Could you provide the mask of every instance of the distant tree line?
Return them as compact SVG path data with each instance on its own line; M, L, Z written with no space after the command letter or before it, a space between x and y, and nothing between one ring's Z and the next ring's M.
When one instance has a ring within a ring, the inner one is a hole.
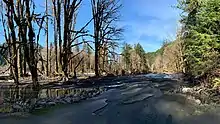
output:
M122 68L125 72L126 73L135 74L146 73L150 71L149 68L149 66L147 64L146 54L143 47L139 43L134 45L135 46L129 45L131 44L124 43L122 50L123 66L123 68Z

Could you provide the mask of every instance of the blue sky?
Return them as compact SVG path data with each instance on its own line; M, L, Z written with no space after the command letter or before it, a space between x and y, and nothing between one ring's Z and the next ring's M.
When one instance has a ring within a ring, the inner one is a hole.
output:
M125 29L124 34L124 39L121 43L125 41L126 42L130 44L134 44L139 43L144 47L145 51L150 52L155 51L160 48L164 40L168 39L169 40L174 40L176 35L175 35L179 25L180 14L179 10L173 7L177 4L177 0L121 0L123 6L121 9L121 21L117 23L119 26L124 28ZM91 18L90 10L91 10L89 0L84 0L82 7L80 10L80 13L78 18L78 22L85 23L88 19L85 20L85 17L89 17ZM90 25L89 29L92 29L92 25Z
M175 39L175 35L178 28L178 21L180 18L179 13L180 15L180 11L171 6L175 6L177 4L177 0L122 0L123 2L124 7L122 10L123 17L121 18L124 20L120 23L125 26L125 41L132 44L138 42L144 47L145 51L154 51L161 47L162 44L165 39L167 39L171 40Z
M179 10L171 7L177 5L177 0L121 0L123 6L121 9L121 21L116 23L119 25L117 26L124 27L125 31L124 32L124 38L122 42L126 42L132 44L140 43L144 47L145 51L150 52L154 51L160 48L164 40L167 39L171 40L175 39L175 35L178 28L178 21L180 18L179 14L181 14ZM77 30L88 21L91 17L91 13L90 0L84 0L80 9L79 15L77 21ZM39 7L44 5L44 0L35 0L37 7L37 11L43 11L43 7ZM40 43L44 46L44 33L42 32ZM2 36L3 32L2 28L0 27L1 34L0 35L0 41L4 41L4 37ZM50 34L50 40L53 41L53 34L51 30ZM92 23L87 29L92 33ZM51 25L49 29L53 30Z

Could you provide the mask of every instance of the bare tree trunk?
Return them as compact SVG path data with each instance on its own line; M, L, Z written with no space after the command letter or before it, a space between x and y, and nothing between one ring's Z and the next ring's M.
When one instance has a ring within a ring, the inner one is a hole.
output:
M23 76L23 71L22 64L23 60L22 62L23 58L22 57L23 52L22 54L22 47L23 49L22 44L18 49L18 62L17 62L19 66L18 68L19 70L19 77L22 76ZM20 13L21 9L20 10L21 1L19 0L17 0L17 4L16 2L17 6L16 7L18 15L17 13L17 15L20 20L21 17L21 11ZM22 41L20 32L18 32L18 37L20 43ZM18 31L20 31L20 29L18 26Z
M65 78L69 77L68 76L68 68L67 70L68 62L68 50L67 46L68 44L68 40L69 32L68 34L69 30L69 22L70 24L67 11L68 7L67 9L68 4L66 0L64 3L64 25L63 40L63 50L62 59L63 57L62 69L64 73Z
M24 46L22 46L23 57L22 55L23 62L22 64L23 66L23 76L26 76L27 72L27 61L26 54L27 56L26 52L27 52L26 48L27 42L26 37L27 31L27 27L23 25L21 25L17 28L19 28L19 35L21 39L21 40L24 44ZM21 5L21 1L17 2L20 4L17 6L18 16L19 14L18 18L25 18L23 17L24 13L23 7L25 6Z
M49 55L48 51L49 53L48 48L48 44L49 46L48 41L48 1L47 0L45 1L46 3L45 2L46 10L46 16L47 14L46 21L46 53L47 51L46 56L46 76L50 75L49 74L49 71L48 73L49 69L49 62L48 64L49 59Z
M23 75L23 63L22 65L23 61L23 51L22 53L23 49L22 51L23 47L20 46L18 49L18 58L19 72L19 76L22 77L23 77L24 73ZM21 43L21 37L19 33L19 40ZM20 30L20 29L19 28L19 30Z
M83 61L84 57L83 56L74 68L74 78L77 78L77 75L76 71L82 61Z
M50 55L49 54L50 58L49 60L50 60L49 64L50 62L50 75L52 71L52 56L53 44L51 42L50 47L50 51L49 53Z
M62 46L61 31L61 4L60 0L57 0L57 27L59 39L59 65L61 68L62 64Z
M103 49L103 44L106 43L112 42L112 43L117 39L113 39L118 36L122 30L117 28L113 26L115 24L113 24L119 17L118 11L121 5L119 3L121 2L114 0L91 0L92 8L92 13L94 25L94 33L95 51L95 72L96 76L100 76L99 71L100 66L99 68L100 63L99 61L101 56L99 51Z
M21 51L21 48L18 48L17 52L18 58L17 58L17 65L18 65L18 76L20 78L21 75L21 66L20 66L21 58L20 58L21 55L20 54L22 53L20 51ZM20 39L20 38L19 38ZM20 40L19 41L20 41ZM17 46L18 47L18 46Z
M83 75L85 72L85 62L86 61L82 60L81 65L81 71ZM83 56L84 58L84 55Z
M58 72L58 58L57 45L57 34L58 36L56 25L57 21L56 23L56 15L57 17L56 10L56 5L54 5L54 42L55 52L54 50L55 54L55 71ZM55 4L55 3L54 2L54 4Z
M99 55L98 44L95 44L95 74L98 78L99 76Z
M13 8L14 4L13 1L10 1L10 3L8 3L8 23L11 34L11 44L8 45L12 45L12 50L11 48L12 52L11 50L12 54L12 72L15 84L18 85L19 85L18 67L17 60L17 52L16 39L15 28L13 20L13 16L14 14L12 10L14 10Z
M32 19L30 13L30 9L29 2L28 0L25 2L26 4L25 3L26 7L26 17L28 21L27 20L29 30L28 34L30 47L30 51L28 52L30 52L28 56L28 63L32 76L33 87L34 89L38 89L39 84L38 83L37 65L37 61L35 57L34 39L35 35L34 31L33 30L32 23Z
M22 62L23 66L23 75L25 76L27 73L26 61L26 57L24 55L23 57L23 64ZM25 50L24 51L25 53Z

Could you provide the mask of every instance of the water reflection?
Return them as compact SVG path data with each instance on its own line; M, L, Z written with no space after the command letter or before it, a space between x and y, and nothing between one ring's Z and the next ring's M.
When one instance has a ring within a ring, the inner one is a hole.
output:
M11 87L7 87L1 88L0 93L0 99L8 100L6 101L8 102L12 102L12 103L18 100L20 101L21 100L26 101L24 100L35 98L51 98L62 97L66 95L76 95L78 94L85 95L89 93L91 92L89 91L96 90L93 88L62 88L56 87L44 89L42 89L38 91L34 90L30 87L17 87L9 86Z
M17 100L24 100L32 98L37 98L39 93L39 91L37 90L33 90L32 88L28 87L29 88L25 87L27 88L19 87L11 86L9 87L5 87L1 88L0 93L0 99L8 100L6 101L9 102L15 102Z

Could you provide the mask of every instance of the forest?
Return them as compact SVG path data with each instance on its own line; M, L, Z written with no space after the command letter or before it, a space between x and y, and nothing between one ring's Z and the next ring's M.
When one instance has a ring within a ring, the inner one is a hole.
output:
M132 61L134 53L131 51L135 50L139 57L143 59L143 60L135 58L134 60L138 60L142 63L144 63L146 68L149 72L166 73L183 73L193 82L197 84L206 84L210 86L219 85L220 67L219 58L220 60L219 51L220 53L219 29L219 11L220 5L219 0L204 0L206 1L198 0L178 0L178 5L175 7L182 11L180 20L181 26L176 34L176 38L173 42L168 40L164 41L161 48L155 52L151 52L145 53L142 48L138 49L139 43L133 48L129 44L125 44L122 55L123 55L123 59L126 64L131 66L128 67L135 68L131 65L135 63L135 61Z
M90 11L91 18L85 16L86 23L82 24L78 19L84 0L42 0L42 5L38 5L36 0L0 0L0 21L2 36L5 40L0 43L0 79L4 83L12 80L13 86L18 87L22 86L22 82L29 81L33 90L40 90L43 85L51 82L50 80L57 82L70 82L76 79L99 79L102 77L118 77L129 76L153 73L156 74L184 74L184 79L194 86L201 85L207 88L220 88L220 0L177 0L177 5L173 6L173 9L177 9L181 11L179 23L181 25L176 33L175 40L164 40L160 49L154 52L146 52L141 43L133 44L124 41L125 29L119 25L121 14L121 9L123 5L121 0L89 0L91 10ZM42 79L44 82L40 83Z
M76 77L77 73L94 72L96 76L100 76L100 73L105 71L112 72L116 70L113 66L117 66L116 62L119 57L115 50L117 46L117 42L121 37L122 29L117 27L114 23L119 19L119 11L121 4L117 1L101 1L91 0L92 10L91 9L92 18L85 24L77 30L76 27L77 15L83 0L63 1L59 0L45 1L44 12L42 13L37 13L35 7L36 9L35 1L20 0L14 1L5 1L7 0L1 2L1 20L4 33L5 41L1 46L1 62L3 66L8 66L4 73L9 72L16 85L19 85L20 78L29 75L32 77L33 87L39 87L38 79L39 75L49 77L58 76L62 76L64 80L68 80L71 77ZM39 43L40 37L42 33L45 33L45 42L46 46L41 46ZM88 31L87 26L91 23L93 23L93 35ZM53 32L53 36L48 36L49 32ZM48 28L51 23L54 28ZM49 40L53 37L54 41ZM89 38L94 40L89 40Z

